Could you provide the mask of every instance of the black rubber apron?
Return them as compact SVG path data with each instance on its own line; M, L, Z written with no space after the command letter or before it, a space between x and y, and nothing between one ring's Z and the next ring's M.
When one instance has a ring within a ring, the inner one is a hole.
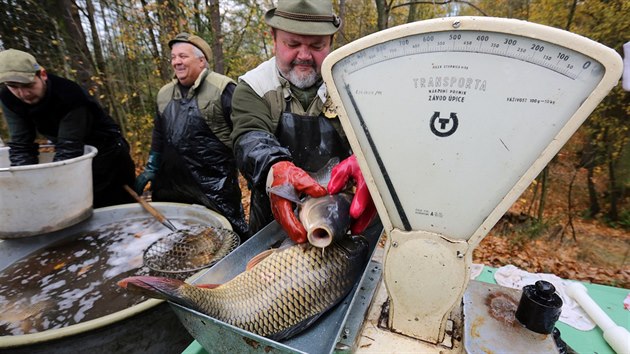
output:
M248 227L244 218L235 160L231 150L217 138L207 125L198 107L196 99L170 100L162 115L164 132L166 139L162 153L162 161L153 185L153 200L201 204L220 213L228 219L234 229L244 240L248 235Z

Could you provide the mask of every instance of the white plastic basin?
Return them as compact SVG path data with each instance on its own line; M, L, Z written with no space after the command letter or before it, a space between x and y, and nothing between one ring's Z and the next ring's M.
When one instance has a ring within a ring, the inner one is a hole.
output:
M26 237L56 231L75 224L86 219L92 215L93 194L92 175L92 161L97 152L95 147L86 145L83 155L75 158L56 162L50 162L50 153L41 154L39 164L22 166L6 167L0 167L0 238L4 239Z

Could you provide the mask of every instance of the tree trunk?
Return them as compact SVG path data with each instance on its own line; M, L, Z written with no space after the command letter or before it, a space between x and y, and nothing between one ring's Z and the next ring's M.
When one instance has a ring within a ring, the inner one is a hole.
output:
M377 27L379 31L382 30L386 29L388 27L389 7L391 5L388 5L386 0L375 0L375 3L377 11Z
M417 20L418 10L419 4L415 3L409 5L409 9L407 19L407 23L411 23L416 21Z
M567 224L562 229L560 240L562 241L565 232L568 226L570 227L572 232L571 236L574 241L577 241L575 229L573 221L573 190L576 178L578 173L578 169L576 168L570 181L567 196Z
M600 207L598 201L597 193L594 182L594 171L597 164L596 162L597 152L595 140L596 140L596 134L592 133L587 136L587 141L585 141L580 154L580 159L577 165L578 168L585 168L587 171L587 187L589 199L589 208L587 212L589 217L595 217L600 211Z
M567 20L567 25L566 23L565 29L566 31L570 31L571 24L572 24L575 13L576 8L578 0L573 0L569 12Z
M610 207L607 215L610 221L618 221L619 219L618 205L619 193L617 185L616 170L614 166L614 162L610 159L608 163L609 177L609 187L610 191L609 198Z
M148 11L148 6L146 0L140 0L142 7L148 34L149 34L149 40L151 44L151 52L154 62L158 67L162 81L168 81L170 77L170 68L169 63L166 56L160 55L160 51L158 43L158 39L156 38L155 31L150 15Z
M74 59L70 63L72 69L76 71L77 75L76 79L80 85L92 93L97 89L96 84L92 81L92 76L95 71L91 58L91 54L88 48L77 5L71 0L56 0L58 9L57 18L63 24L62 29L62 35L68 45L69 57Z
M548 171L549 169L547 165L543 170L540 176L541 184L541 192L539 202L539 207L537 215L538 223L542 223L544 219L544 211L547 193L548 191L547 180L548 182Z
M589 198L589 205L588 216L592 218L596 216L601 210L598 200L597 195L597 191L593 180L594 176L594 166L587 166L587 186Z
M178 33L183 31L178 20L178 9L177 11L178 1L161 0L157 0L158 6L157 14L158 22L161 26L160 35L160 43L163 43L162 50L163 55L166 56L170 54L170 50L165 44Z
M346 18L346 7L345 0L340 0L339 3L339 13L338 15L341 21L342 26L337 34L336 33L335 40L335 47L339 47L348 42L345 39L344 27Z
M191 21L192 23L188 26L191 28L191 32L198 34L206 33L205 32L204 24L203 26L202 14L199 10L201 7L201 0L192 0L193 2L192 7L193 5L193 21ZM206 7L208 7L208 4L206 4Z
M92 0L86 0L86 5L87 15L91 30L94 54L98 76L97 80L102 80L102 85L106 93L107 93L103 103L106 108L114 118L114 119L120 123L122 131L125 132L125 123L117 110L117 106L114 101L114 97L112 88L109 82L109 75L103 54L99 32L96 25L95 12ZM94 96L98 97L96 91Z
M117 60L112 62L111 72L116 73L117 80L111 82L113 89L111 91L126 94L130 92L130 88L135 89L130 83L128 71L130 66L125 64L125 61ZM126 45L124 41L110 41L110 51L123 58L127 58L129 57ZM111 6L115 13L119 14L122 18L123 23L129 22L125 15L125 10L118 0L113 0L113 4ZM126 117L130 114L126 102L122 103L118 98L117 110L119 116ZM105 23L105 28L107 31L108 27ZM122 95L118 95L119 99Z
M209 61L213 59L214 67L214 71L220 74L224 74L225 72L223 50L222 46L223 38L222 38L220 13L219 0L210 0L209 3L210 20L212 33L212 41L211 46L212 50L213 58L208 58Z
M607 215L610 221L619 221L618 208L617 204L618 202L618 191L614 156L613 158L614 143L609 141L609 129L606 127L604 135L604 140L606 143L606 148L609 186L609 209Z

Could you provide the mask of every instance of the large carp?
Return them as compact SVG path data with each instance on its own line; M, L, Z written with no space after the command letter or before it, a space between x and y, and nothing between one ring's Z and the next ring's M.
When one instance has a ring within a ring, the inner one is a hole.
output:
M361 236L348 236L328 247L325 252L308 244L288 246L264 252L249 263L247 270L226 283L218 286L194 286L175 279L143 276L129 277L117 283L124 288L131 287L152 297L166 299L208 315L219 320L273 340L281 340L286 339L302 331L347 295L359 278L368 260L369 246L367 240Z

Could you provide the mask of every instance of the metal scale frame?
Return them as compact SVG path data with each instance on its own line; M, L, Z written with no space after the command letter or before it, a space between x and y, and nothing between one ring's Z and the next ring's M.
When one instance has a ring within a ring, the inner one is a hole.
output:
M387 324L391 332L433 344L443 343L450 313L462 306L462 298L469 282L473 250L580 126L597 105L618 82L622 71L622 58L613 50L589 39L566 31L519 20L483 17L452 17L417 22L396 27L367 36L334 51L324 61L322 71L328 90L368 185L387 235L382 273L390 306Z

